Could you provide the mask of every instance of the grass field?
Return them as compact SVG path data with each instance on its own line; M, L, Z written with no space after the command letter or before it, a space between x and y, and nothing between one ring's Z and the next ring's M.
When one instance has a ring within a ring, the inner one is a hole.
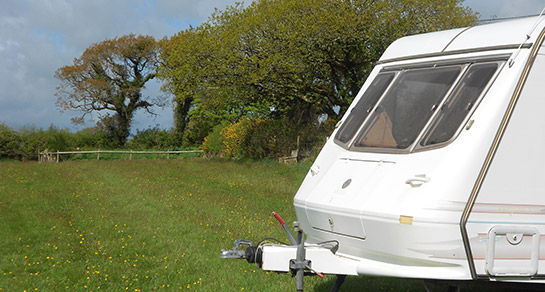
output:
M265 237L287 240L281 228L270 214L275 211L282 215L287 223L295 220L292 199L310 164L280 165L274 162L241 162L197 158L173 160L70 161L61 163L32 163L0 162L0 291L171 291L186 290L209 291L295 291L295 279L286 274L266 273L243 261L219 259L219 251L223 248L231 248L235 239L244 238L256 241ZM423 291L422 281L417 280L403 280L367 277L349 277L341 291ZM305 279L306 291L328 291L335 279L333 275L322 279L315 277Z

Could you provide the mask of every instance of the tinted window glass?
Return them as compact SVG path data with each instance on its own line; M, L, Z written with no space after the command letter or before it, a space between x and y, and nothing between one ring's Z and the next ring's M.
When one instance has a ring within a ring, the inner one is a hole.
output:
M429 131L424 137L420 144L424 146L446 142L452 138L460 127L461 124L472 109L486 86L494 74L498 67L498 63L473 64L464 76L448 99L446 100L432 124Z
M369 119L355 144L356 147L370 147L404 149L412 145L454 82L461 72L461 66L451 66L447 67L438 67L422 69L405 70L394 82Z
M377 75L377 76L350 113L348 117L342 125L337 133L335 138L342 143L346 143L352 139L355 134L367 117L395 75L394 73L385 73Z

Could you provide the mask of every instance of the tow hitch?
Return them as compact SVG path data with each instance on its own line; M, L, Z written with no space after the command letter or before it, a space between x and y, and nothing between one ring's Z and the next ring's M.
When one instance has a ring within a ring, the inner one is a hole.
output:
M299 223L294 221L294 228L297 235L297 240L282 219L277 213L273 212L272 215L278 220L288 237L290 244L283 243L272 245L262 244L273 239L269 238L264 239L254 246L251 240L236 239L231 250L221 250L221 258L245 259L250 263L255 263L258 267L263 269L281 272L291 272L292 276L296 276L296 281L297 291L303 291L303 283L304 276L313 275L323 278L324 275L312 268L312 261L306 258L306 253L307 249L305 246L303 230L299 228ZM334 254L338 248L338 244L331 248L315 247L311 250L313 254L323 258L320 254L327 253L334 256ZM340 284L336 283L331 291L336 291L340 288ZM337 278L344 280L344 274ZM286 263L288 268L286 269Z
M255 263L259 265L262 260L262 250L252 244L252 241L248 240L238 239L234 241L233 249L229 250L221 250L220 258L242 259L246 259L250 263ZM241 246L248 246L245 250L241 249Z

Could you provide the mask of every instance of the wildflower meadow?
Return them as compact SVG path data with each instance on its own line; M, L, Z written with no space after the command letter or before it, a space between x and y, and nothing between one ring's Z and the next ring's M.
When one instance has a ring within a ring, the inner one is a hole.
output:
M229 249L237 237L256 241L266 237L274 237L286 241L286 235L271 215L273 210L282 215L287 223L295 220L292 198L311 164L282 165L272 161L246 162L215 159L191 158L172 160L71 161L59 163L42 163L0 162L0 291L264 291L291 291L295 289L295 279L289 275L265 272L242 260L219 259L220 249ZM348 277L342 291L423 291L422 281L389 279L368 277ZM328 291L335 280L334 275L325 278L307 277L305 283L306 291Z

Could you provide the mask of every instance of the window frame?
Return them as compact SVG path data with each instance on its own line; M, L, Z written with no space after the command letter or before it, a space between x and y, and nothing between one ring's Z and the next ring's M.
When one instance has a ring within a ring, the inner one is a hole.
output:
M362 129L367 123L369 119L372 115L372 112L376 110L376 106L381 102L385 95L390 90L392 86L399 76L401 71L394 71L388 70L390 71L380 71L374 78L376 79L379 75L384 74L393 73L394 75L385 89L379 97L376 102L371 108L370 112L363 121L357 128L351 138L345 143L337 139L337 135L347 121L353 111L357 105L357 102L348 114L347 111L347 117L343 123L339 125L338 129L335 133L334 138L335 143L341 146L346 149L350 150L352 148L354 140L358 136ZM365 93L363 93L361 98L365 97ZM367 87L366 91L370 89Z
M335 132L334 139L334 143L350 151L361 152L386 153L400 153L404 154L425 151L443 147L453 142L459 135L467 124L499 74L502 70L510 54L502 54L504 55L460 59L441 61L416 63L396 66L384 66L378 73L375 78L381 74L393 72L394 76L380 97L372 108L371 112L376 110L392 87L398 80L402 72L415 69L422 69L440 67L453 66L457 65L462 67L460 73L447 91L440 100L437 109L440 109L453 93L468 72L472 65L477 64L494 63L498 64L497 68L486 84L477 98L474 104L464 118L452 136L444 142L422 146L421 141L428 133L440 110L435 110L433 114L429 117L411 145L405 149L355 146L356 142L361 136L363 130L373 115L369 114L359 126L354 135L345 143L341 142L336 138L337 132ZM340 129L346 121L346 118L341 125L336 129Z
M477 109L488 90L494 82L499 73L503 68L506 62L507 61L486 61L484 62L474 62L470 64L465 72L459 82L468 74L470 69L472 65L477 64L486 64L495 63L498 65L495 71L490 78L484 87L479 95L475 100L475 102L462 121L452 136L447 140L443 142L429 145L422 146L421 143L430 129L440 112L438 111L430 118L429 123L423 130L419 139L414 145L413 152L425 151L432 149L441 148L453 142L467 125L476 109ZM443 104L449 100L450 95L444 96ZM458 83L456 86L460 85Z
M359 132L355 135L350 148L355 150L364 149L368 152L395 153L411 153L415 144L421 139L422 133L422 129L426 129L431 119L433 119L437 111L436 109L434 111L423 125L421 130L418 132L413 141L408 147L404 148L373 147L367 146L358 146L356 143L364 136L364 132ZM439 102L435 109L440 108L445 100L445 96L449 96L459 82L461 78L467 70L468 66L467 64L452 64L442 65L437 65L437 66L418 68L412 68L399 70L396 80L392 80L392 86L404 73L414 71L431 69L440 68L438 69L453 67L459 67L459 72L442 97L438 98ZM386 98L389 92L385 92L382 97L373 108L373 112L380 106L382 105L382 101ZM361 129L366 128L365 125Z

